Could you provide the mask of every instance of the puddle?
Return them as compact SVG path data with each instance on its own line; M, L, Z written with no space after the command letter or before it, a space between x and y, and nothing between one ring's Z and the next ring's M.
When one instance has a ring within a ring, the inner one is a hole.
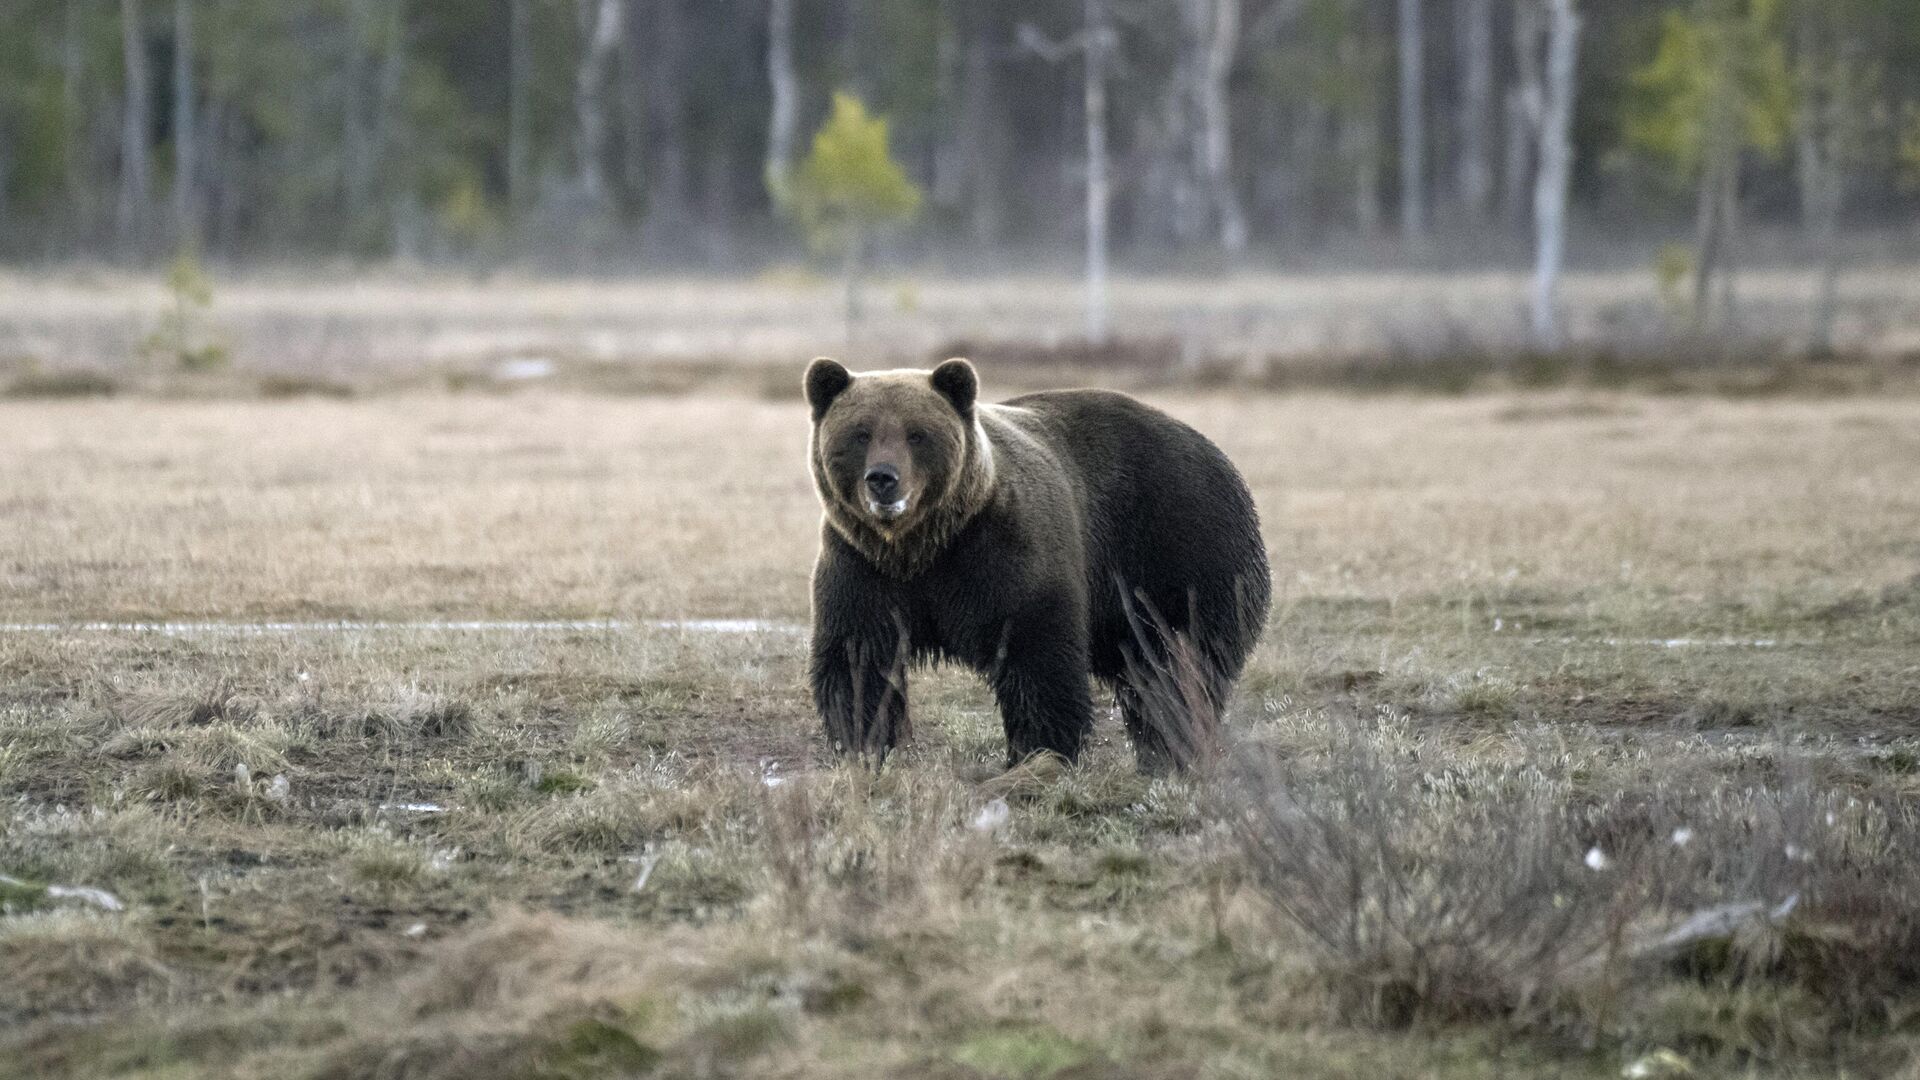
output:
M169 636L258 635L393 632L458 632L495 633L667 631L721 634L805 634L808 628L799 622L753 618L696 618L692 619L606 620L337 620L248 622L230 621L125 621L0 623L0 634L124 633ZM1758 649L1809 647L1819 643L1799 640L1719 638L1630 638L1539 637L1527 639L1527 644L1614 647Z
M637 630L668 630L701 633L734 634L767 633L804 633L806 628L800 623L775 620L728 619L642 620L344 620L243 622L231 621L169 621L0 623L0 633L19 634L119 633L173 636L253 635L444 631L451 632L617 632Z
M1617 647L1644 647L1674 649L1691 648L1714 648L1759 649L1797 647L1808 647L1818 643L1811 641L1721 638L1717 639L1683 638L1648 639L1594 638L1563 637L1559 638L1533 638L1528 640L1529 645L1575 645Z
M649 622L649 626L662 629L675 629L700 632L725 633L745 633L768 632L797 633L805 632L806 628L802 624L760 619L694 619L690 620L664 620Z

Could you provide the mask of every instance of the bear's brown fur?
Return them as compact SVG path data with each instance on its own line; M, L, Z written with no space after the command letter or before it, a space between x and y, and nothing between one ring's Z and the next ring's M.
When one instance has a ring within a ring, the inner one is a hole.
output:
M1123 394L1092 390L1040 392L995 405L977 403L978 377L967 360L950 360L935 369L853 373L823 357L806 372L805 389L813 417L810 463L826 516L813 582L812 685L829 737L840 750L884 754L907 732L906 671L912 660L953 658L989 679L1002 712L1011 761L1045 749L1073 760L1093 722L1088 674L1112 687L1143 767L1157 768L1184 760L1160 715L1170 687L1151 684L1155 672L1185 673L1174 695L1199 694L1184 706L1218 713L1264 623L1270 592L1268 564L1251 495L1226 456L1196 430Z

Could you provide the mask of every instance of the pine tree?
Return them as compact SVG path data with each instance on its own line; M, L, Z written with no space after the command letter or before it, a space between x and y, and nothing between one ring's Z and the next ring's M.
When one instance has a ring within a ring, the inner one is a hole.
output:
M891 155L887 120L870 115L864 103L849 93L836 93L830 118L815 136L809 154L786 181L774 184L773 196L784 213L798 226L810 248L817 254L842 259L846 299L847 333L850 341L860 317L859 282L867 247L878 230L911 221L919 210L923 195Z

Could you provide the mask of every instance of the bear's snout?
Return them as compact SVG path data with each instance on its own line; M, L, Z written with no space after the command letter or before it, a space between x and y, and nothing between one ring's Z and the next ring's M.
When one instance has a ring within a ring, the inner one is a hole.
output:
M864 482L868 496L868 509L877 516L890 519L905 513L907 501L902 487L899 469L893 464L884 462L869 466L864 475Z
M899 489L899 472L896 466L882 463L869 467L863 479L869 491L877 501L892 502Z

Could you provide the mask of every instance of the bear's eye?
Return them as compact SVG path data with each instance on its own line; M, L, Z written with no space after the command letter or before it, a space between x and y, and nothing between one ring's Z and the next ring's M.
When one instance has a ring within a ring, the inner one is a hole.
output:
M858 445L867 445L871 439L871 433L864 431L856 431L853 435L853 441Z
M924 433L915 430L907 435L907 444L916 446L922 444L925 439Z

